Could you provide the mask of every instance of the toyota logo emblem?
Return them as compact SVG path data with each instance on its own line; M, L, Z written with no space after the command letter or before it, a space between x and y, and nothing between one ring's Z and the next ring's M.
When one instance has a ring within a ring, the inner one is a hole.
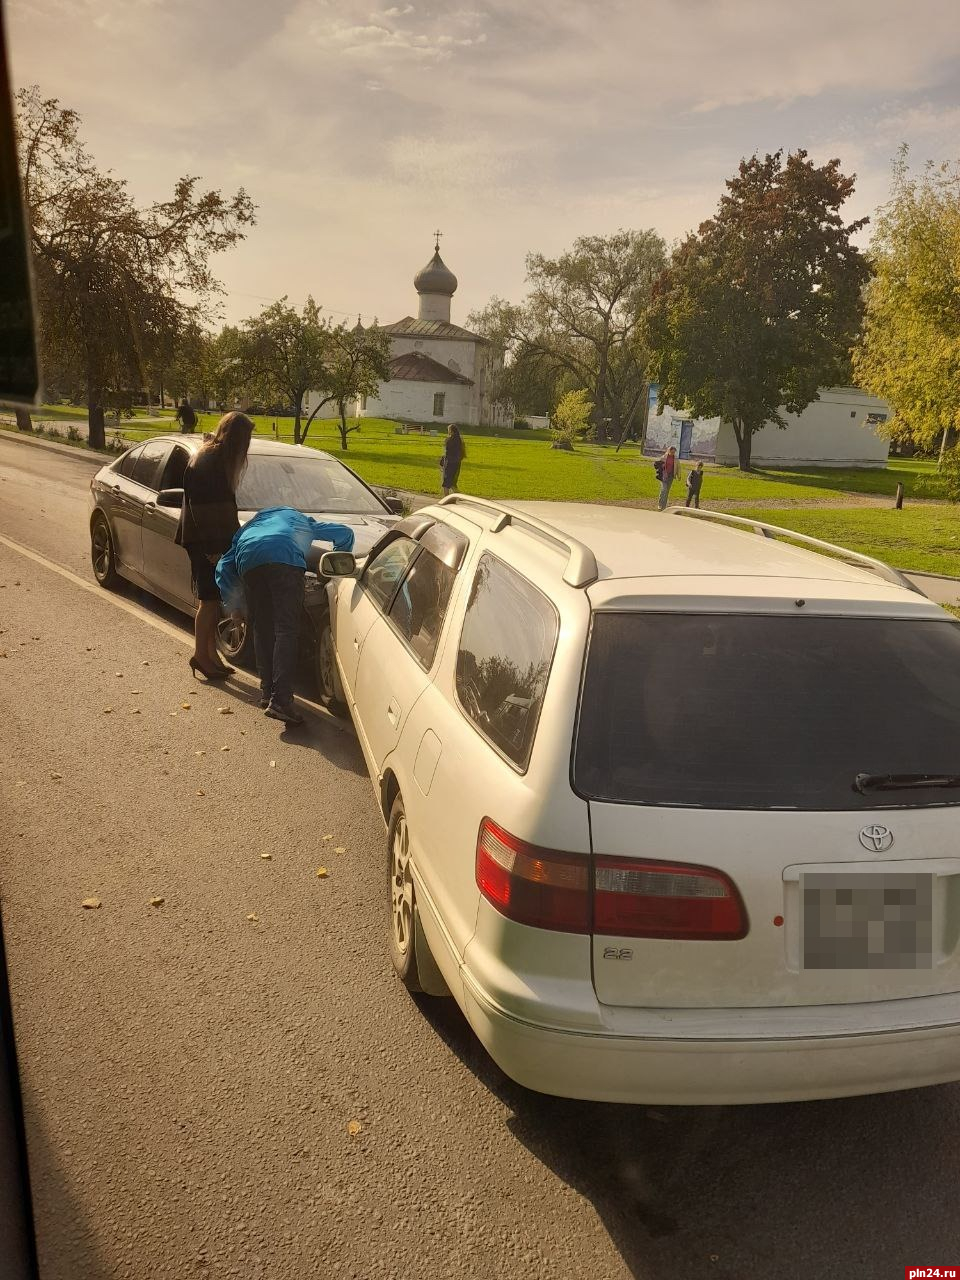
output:
M880 853L890 849L894 842L893 834L887 826L875 824L863 828L859 833L859 841L864 848L873 853Z

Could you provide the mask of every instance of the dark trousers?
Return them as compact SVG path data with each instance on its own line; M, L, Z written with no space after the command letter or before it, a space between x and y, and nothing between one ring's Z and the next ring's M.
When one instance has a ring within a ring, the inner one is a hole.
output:
M692 503L696 509L699 509L700 503L700 495L699 490L696 491L688 490L687 498L685 503L686 507L690 507Z
M281 564L267 564L251 569L243 578L253 632L262 696L278 705L284 705L291 702L298 655L299 637L304 595L304 571L296 566Z

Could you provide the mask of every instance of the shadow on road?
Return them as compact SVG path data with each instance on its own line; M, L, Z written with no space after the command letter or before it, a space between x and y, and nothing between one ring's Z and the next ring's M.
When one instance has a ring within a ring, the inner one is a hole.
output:
M955 1190L960 1178L960 1085L860 1098L752 1107L652 1108L561 1100L532 1093L508 1080L484 1052L454 1002L424 1000L422 1008L439 1037L513 1113L506 1123L515 1138L556 1175L591 1202L632 1276L649 1280L697 1279L750 1280L769 1274L781 1280L807 1280L814 1275L850 1275L868 1280L903 1274L903 1266L956 1260L958 1235Z
M98 1221L80 1207L74 1195L68 1173L63 1164L62 1142L58 1142L55 1134L48 1134L45 1121L39 1118L38 1111L47 1109L39 1102L35 1103L27 1087L24 1100L33 1205L37 1223L37 1249L41 1280L104 1280L113 1280L117 1273L112 1267L108 1270L96 1241L115 1227L115 1222ZM21 1063L22 1074L29 1073L29 1063ZM104 1181L109 1180L109 1171L104 1170ZM5 1274L0 1264L0 1275Z

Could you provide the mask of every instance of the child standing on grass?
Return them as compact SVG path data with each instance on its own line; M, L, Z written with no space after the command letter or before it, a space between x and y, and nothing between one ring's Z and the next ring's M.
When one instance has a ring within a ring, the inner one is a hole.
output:
M700 506L700 496L703 478L703 464L701 460L693 469L689 471L686 480L687 494L685 506L689 508L692 504L698 510Z

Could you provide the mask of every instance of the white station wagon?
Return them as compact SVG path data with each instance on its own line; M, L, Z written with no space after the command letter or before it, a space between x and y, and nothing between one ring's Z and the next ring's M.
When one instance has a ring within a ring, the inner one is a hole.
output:
M753 1103L869 1093L960 1080L960 626L887 565L756 522L686 509L660 513L588 505L502 504L456 495L401 522L374 548L359 575L331 587L336 670L326 701L349 705L388 829L391 959L409 989L454 996L483 1045L508 1076L539 1092L590 1099L667 1104Z

